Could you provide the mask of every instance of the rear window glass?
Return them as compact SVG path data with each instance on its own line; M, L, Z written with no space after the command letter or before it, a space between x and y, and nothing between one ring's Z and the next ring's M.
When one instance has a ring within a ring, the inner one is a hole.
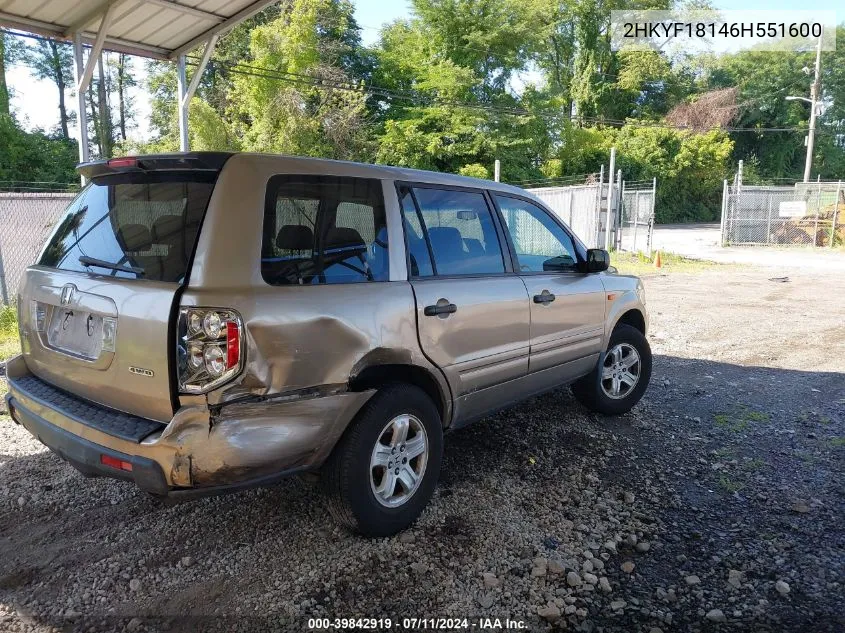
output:
M374 179L303 175L281 175L270 178L264 216L261 270L265 282L274 285L308 285L388 281L388 248L386 223L381 181Z
M112 176L105 181L89 184L71 204L55 228L39 259L38 264L63 270L95 273L120 278L134 278L170 282L182 282L186 274L203 217L214 186L215 174L182 175L153 173Z

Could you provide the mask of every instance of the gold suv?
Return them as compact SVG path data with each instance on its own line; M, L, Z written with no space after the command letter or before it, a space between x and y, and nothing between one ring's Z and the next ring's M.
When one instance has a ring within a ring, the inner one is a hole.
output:
M608 253L585 247L558 217L527 192L504 184L437 173L335 161L253 154L190 153L113 159L80 166L89 183L68 208L22 283L18 300L22 354L8 363L8 406L14 420L86 475L122 478L157 496L180 499L266 484L295 473L317 472L336 518L367 535L391 535L414 521L431 497L439 475L445 431L456 429L534 394L569 384L584 405L605 415L626 412L641 398L650 378L651 360L642 285L637 278L608 273Z

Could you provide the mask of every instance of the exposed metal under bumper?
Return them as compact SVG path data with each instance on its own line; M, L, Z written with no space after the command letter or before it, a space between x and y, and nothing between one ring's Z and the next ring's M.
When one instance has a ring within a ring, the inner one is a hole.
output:
M153 494L162 495L167 494L168 488L163 471L155 461L144 457L125 454L96 444L71 433L47 421L21 406L11 394L7 394L6 399L9 412L14 421L23 426L46 446L85 475L91 477L103 476L122 479L134 482L140 488ZM117 469L103 464L102 455L133 465L131 471Z

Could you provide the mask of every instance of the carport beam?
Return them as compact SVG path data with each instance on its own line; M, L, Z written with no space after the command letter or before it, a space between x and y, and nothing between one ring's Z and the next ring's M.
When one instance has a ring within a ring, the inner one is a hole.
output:
M206 43L203 54L190 82L187 84L186 55L180 55L177 59L177 72L179 100L180 151L189 151L188 121L190 102L194 95L219 38L218 34L213 34Z
M185 55L179 55L177 59L177 76L178 98L178 110L180 143L180 151L186 152L189 151L188 125L188 108L189 104L185 98L187 93L186 76L186 59Z
M85 98L85 91L77 89L78 127L78 133L77 137L79 149L79 158L80 162L88 162L89 158L88 135L87 116ZM82 35L79 31L73 34L73 40L74 44L73 49L76 73L77 86L81 85L84 73L83 52ZM81 183L85 185L85 177L81 175Z

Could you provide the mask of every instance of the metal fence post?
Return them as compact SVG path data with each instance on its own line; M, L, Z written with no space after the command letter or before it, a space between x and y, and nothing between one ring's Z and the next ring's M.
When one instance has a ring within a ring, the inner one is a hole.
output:
M728 206L728 213L727 234L729 238L733 238L734 232L735 217L737 213L740 202L740 177L738 173L735 177L733 189L732 193L729 185ZM731 243L730 239L726 240L726 244Z
M650 217L648 226L647 243L648 256L651 257L651 247L653 236L654 226L656 222L656 195L657 181L656 177L653 177L652 184L652 189L651 204Z
M621 181L619 189L620 193L619 218L617 229L617 242L616 246L617 250L622 250L622 244L625 222L625 218L627 211L625 196L625 181Z
M728 183L728 179L723 179L723 189L720 224L720 246L724 247L726 242L725 234L727 207Z
M2 246L0 246L0 293L2 296L2 300L5 306L10 305L7 286L6 278L5 267L2 255Z
M766 244L770 243L771 226L772 212L772 192L769 192L768 201L768 213L766 229Z
M634 224L633 237L632 252L636 252L638 222L639 208L639 193L638 189L635 193L634 216Z
M597 189L597 208L595 222L595 227L593 239L593 248L597 247L599 239L601 219L601 215L603 196L603 187L604 165L601 165L599 176L599 181Z
M832 218L832 224L830 238L830 247L833 248L835 243L836 227L839 203L842 182L841 180L837 182L836 194L834 201L834 208Z
M623 203L622 188L622 169L617 169L616 186L616 194L618 198L616 202L614 217L614 226L613 245L616 249L617 242L621 241L622 208Z
M820 181L817 181L817 198L815 218L814 228L813 243L814 247L818 246L818 234L819 216L821 204L821 186Z
M611 147L609 172L608 191L608 200L605 227L605 238L604 249L609 251L611 243L611 232L615 218L614 195L615 166L616 156L616 147Z

